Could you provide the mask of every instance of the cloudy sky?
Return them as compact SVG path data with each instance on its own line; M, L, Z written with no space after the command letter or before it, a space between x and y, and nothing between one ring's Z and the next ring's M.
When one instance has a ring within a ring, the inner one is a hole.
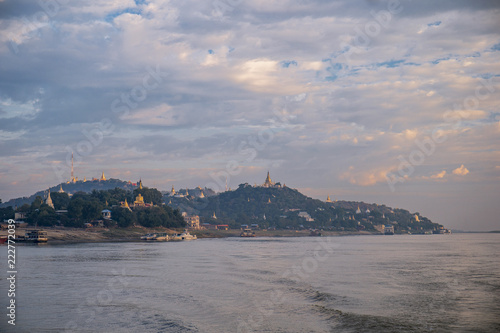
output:
M226 177L232 189L242 182L262 183L269 169L272 178L317 199L358 200L416 211L447 227L469 230L499 229L500 179L500 2L455 0L429 1L391 0L339 1L153 0L41 0L0 0L0 197L4 201L50 187L70 178L69 156L74 152L76 177L90 179L104 173L109 177L142 182L160 189L203 186L224 190Z

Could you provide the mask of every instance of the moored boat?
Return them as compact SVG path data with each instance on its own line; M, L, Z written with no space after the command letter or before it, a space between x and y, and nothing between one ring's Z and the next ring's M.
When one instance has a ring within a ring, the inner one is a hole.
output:
M308 236L320 236L322 235L321 232L317 229L310 229L310 235Z
M195 235L191 235L186 229L183 233L177 234L176 234L169 236L169 240L177 241L188 240L196 240L197 238L197 236Z
M240 235L240 237L256 237L255 232L250 229L246 228L248 229L244 229Z
M143 236L141 236L141 240L153 240L155 239L157 234L155 233L150 233L148 234L147 234Z
M150 233L141 237L141 240L152 241L168 241L169 239L169 237L167 233Z
M17 236L16 239L18 241L23 242L44 243L48 241L48 239L47 232L42 230L30 230L26 232L24 236Z
M7 242L8 238L8 236L0 236L0 244L3 244Z

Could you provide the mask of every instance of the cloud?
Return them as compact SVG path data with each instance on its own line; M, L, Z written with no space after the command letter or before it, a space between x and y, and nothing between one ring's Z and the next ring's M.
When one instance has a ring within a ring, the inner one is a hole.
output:
M375 169L367 170L356 170L355 166L350 166L348 170L340 175L339 178L341 180L346 180L350 183L354 185L365 186L372 186L378 183L387 183L387 174L393 170L385 167L380 167Z
M387 9L387 1L318 1L238 2L225 12L214 15L214 3L188 0L106 1L65 2L44 24L27 24L43 8L37 1L0 1L0 153L7 163L0 181L0 196L26 195L57 180L50 166L53 161L64 160L68 151L87 139L83 132L104 119L110 119L115 128L83 159L81 168L90 175L107 167L118 175L160 174L165 165L173 173L167 177L201 182L210 180L209 172L224 169L228 161L235 160L247 169L275 170L287 184L295 182L307 188L337 188L344 193L381 193L388 190L385 177L388 172L397 172L401 156L408 158L433 133L446 133L446 141L433 143L432 151L402 185L415 197L430 192L447 195L443 182L451 172L450 166L473 160L475 170L482 170L488 165L500 165L497 157L500 128L498 109L500 84L498 15L500 7L499 1L442 0L437 7L432 1L402 2L403 8L376 34L370 33L364 45L353 45L369 22L375 21L370 13ZM155 88L147 91L147 98L131 105L128 116L113 109L113 102L141 86L148 69L158 66L165 75ZM37 178L36 184L28 183L24 174L44 174L47 184ZM418 187L418 179L437 180L424 182L427 187ZM6 179L20 183L14 190ZM400 200L403 196L386 196L387 200ZM351 53L341 43L351 43Z
M130 113L130 114L122 117L122 120L132 124L148 125L159 126L172 126L177 125L181 123L181 119L179 115L175 113L171 106L164 103L154 107L141 109Z
M469 170L462 164L460 167L453 170L452 173L456 175L463 176L467 175L469 172Z
M436 174L430 176L431 179L443 179L447 173L447 171L446 170L442 170L442 171Z

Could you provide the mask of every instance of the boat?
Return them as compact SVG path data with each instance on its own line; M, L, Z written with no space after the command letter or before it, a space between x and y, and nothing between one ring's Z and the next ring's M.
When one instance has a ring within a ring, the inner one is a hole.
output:
M155 239L153 240L158 241L168 241L169 239L169 237L167 233L157 233Z
M141 236L141 240L153 240L155 239L157 234L155 233L150 233L148 234L147 234L143 236Z
M450 234L452 233L450 229L447 229L443 227L440 227L442 228L433 231L432 233L435 234Z
M395 226L389 225L385 225L384 230L384 235L394 235L395 232L394 227Z
M0 236L0 244L3 244L7 242L8 238L8 236Z
M317 229L310 229L310 235L308 236L320 236L322 235L321 232Z
M47 232L42 230L28 230L25 234L24 236L17 236L16 239L18 241L23 242L44 243L48 241Z
M150 233L143 236L141 236L141 240L152 241L168 241L169 239L169 237L167 233Z
M176 234L169 236L169 239L174 241L191 240L196 240L197 238L197 236L195 235L191 235L186 229L183 233L177 234Z
M245 229L244 229L240 235L240 237L256 237L255 232L248 228L247 228Z

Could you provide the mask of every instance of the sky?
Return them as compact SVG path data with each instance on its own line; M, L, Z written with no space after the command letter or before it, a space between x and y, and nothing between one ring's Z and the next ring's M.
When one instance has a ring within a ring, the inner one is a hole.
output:
M467 230L499 230L500 175L500 1L428 0L300 1L192 0L85 0L0 0L0 197L4 202L69 180L72 151L74 155L75 177L107 177L136 181L142 178L144 185L164 190L201 186L224 192L226 184L233 189L241 183L263 183L268 170L272 178L317 199L352 200L388 205L417 212L449 228Z

